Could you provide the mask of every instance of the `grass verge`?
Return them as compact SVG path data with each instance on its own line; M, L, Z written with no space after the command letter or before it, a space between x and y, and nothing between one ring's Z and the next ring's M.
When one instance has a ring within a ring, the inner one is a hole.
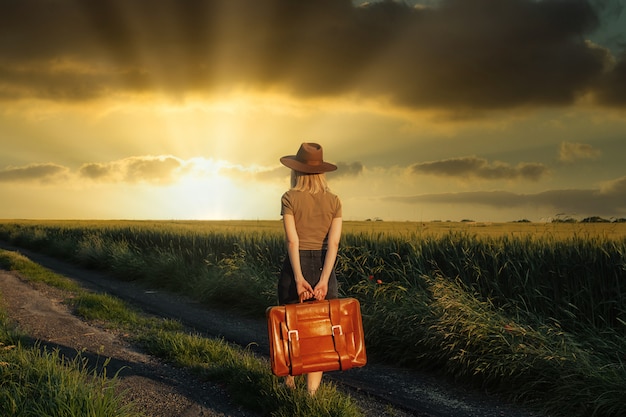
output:
M129 404L122 404L115 388L117 381L116 376L110 377L105 374L98 375L89 370L86 360L79 355L70 361L55 350L51 351L38 345L28 346L22 344L23 335L11 327L4 311L0 311L0 387L0 414L4 417L77 417L81 416L100 417L141 417L140 413L135 412Z
M278 417L295 416L357 417L363 414L350 397L338 391L333 384L324 383L314 398L306 393L303 378L298 378L296 390L286 389L276 377L271 374L268 361L256 356L250 351L219 339L211 339L186 332L178 322L148 317L131 308L122 301L109 295L86 292L70 280L44 268L18 253L0 250L0 266L6 269L15 270L28 279L64 289L72 296L67 298L77 314L88 320L96 320L100 323L132 335L132 341L139 344L150 353L174 364L191 370L201 378L222 383L228 390L233 400L238 404L259 413ZM65 393L63 403L54 407L69 408L77 412L57 414L39 411L33 414L1 413L8 416L39 416L43 415L81 416L85 415L130 417L134 414L106 414L108 407L116 408L114 402L98 405L104 414L87 413L88 399L101 389L111 394L106 375L98 376L101 385L83 384L85 393L78 392L73 381L86 374L86 364L78 359L68 368L80 376L51 378L34 377L35 383L27 383L28 390L21 388L23 381L17 381L14 389L2 391L0 403L13 404L11 409L20 410L24 398L30 398L32 410L45 410L50 400L49 392ZM36 369L50 369L60 362L57 354L41 351L34 346L29 348L19 347L14 350L18 356L29 355L40 355ZM8 323L1 323L2 340L9 340ZM0 365L0 386L11 376L2 372L4 365ZM3 358L1 362L14 363ZM119 411L130 412L117 406Z

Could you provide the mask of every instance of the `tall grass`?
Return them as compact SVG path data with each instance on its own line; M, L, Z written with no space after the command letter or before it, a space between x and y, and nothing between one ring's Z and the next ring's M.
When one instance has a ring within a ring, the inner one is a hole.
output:
M513 314L524 314L530 317L550 319L569 331L584 331L590 328L614 331L626 337L626 239L614 240L597 237L591 238L572 237L559 239L546 236L540 239L530 237L514 238L507 236L480 238L463 233L452 233L436 238L429 237L406 239L384 236L378 238L347 235L338 265L342 278L350 285L355 285L365 277L374 276L377 280L425 290L423 276L441 276L460 281L466 290Z
M511 397L564 416L616 416L626 414L626 369L622 353L626 347L626 235L615 232L620 225L607 225L611 230L581 227L563 233L559 228L530 225L526 232L474 233L475 229L451 229L446 232L428 233L425 224L401 232L387 233L382 229L355 233L345 232L336 267L343 295L357 297L362 303L368 350L374 360L385 360L414 367L435 369L477 386L500 390ZM285 251L280 228L228 230L221 224L211 231L210 225L185 223L179 228L170 223L95 223L76 225L17 223L0 223L0 238L66 257L89 266L107 268L123 279L139 279L194 295L206 304L226 304L260 314L274 302L276 275Z
M0 312L0 414L4 417L81 417L85 416L100 417L139 417L141 414L133 410L131 405L122 403L116 389L117 380L104 374L99 375L89 368L87 361L79 355L70 360L62 356L58 351L32 346L23 345L21 341L23 337L10 326L4 312Z
M276 417L285 416L317 416L340 417L357 417L363 415L350 397L340 393L332 384L324 383L314 398L308 395L302 376L298 378L298 388L293 391L285 387L269 370L270 366L268 360L261 360L246 349L234 347L222 341L203 338L197 335L178 332L160 332L145 333L139 338L148 351L180 366L189 368L203 378L222 382L231 394L235 403L242 405L248 409Z

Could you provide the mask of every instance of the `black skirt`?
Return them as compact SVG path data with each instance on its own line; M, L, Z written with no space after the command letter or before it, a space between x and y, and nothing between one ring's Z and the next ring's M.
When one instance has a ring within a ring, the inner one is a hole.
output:
M304 277L310 284L314 288L319 281L324 263L326 252L325 250L300 250L300 259L301 267ZM281 305L285 304L298 303L299 301L293 270L288 256L285 256L278 284L278 300ZM338 288L336 274L333 268L328 284L328 290L326 299L333 299L338 298Z

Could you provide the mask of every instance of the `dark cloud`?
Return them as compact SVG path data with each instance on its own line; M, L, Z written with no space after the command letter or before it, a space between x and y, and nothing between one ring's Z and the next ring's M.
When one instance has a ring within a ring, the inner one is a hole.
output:
M126 161L125 165L125 179L130 182L140 181L170 182L176 178L176 171L182 167L181 161L173 157L164 157L162 158L133 158Z
M506 163L497 161L490 163L485 159L474 157L464 157L460 158L454 158L438 161L426 162L413 164L409 168L410 172L417 174L425 174L450 177L456 177L465 179L470 178L477 178L489 180L499 180L522 179L536 181L548 173L549 171L545 165L537 163L521 163L516 166L512 166Z
M48 182L60 178L69 171L67 168L53 163L43 163L39 164L32 164L22 167L6 168L0 171L0 183L5 182L12 182L35 181Z
M584 217L594 215L612 217L623 217L626 212L626 176L613 181L603 188L595 189L588 189L552 190L534 194L520 194L504 191L486 191L453 193L431 194L404 197L398 196L385 198L384 200L397 203L416 204L432 203L437 204L465 204L491 207L495 208L534 207L541 207L549 209L556 213L564 212L577 214Z
M78 169L78 176L98 182L123 182L130 183L145 182L157 184L168 184L173 182L185 173L186 163L173 156L139 156L103 163L85 163ZM52 163L42 163L40 164L32 164L21 167L11 167L0 170L0 182L6 182L39 181L48 183L66 181L73 175L70 168Z
M139 182L162 183L170 183L177 179L179 172L183 167L183 162L177 158L169 156L154 157L150 156L132 157L116 161L105 163L87 163L80 167L79 171L79 175L96 181L109 182L123 182L134 183Z
M600 102L610 106L626 106L626 51L609 71L598 80L595 90L596 98Z
M106 164L98 163L87 163L82 166L79 170L79 174L84 177L94 180L99 180L106 179L111 177L114 171L112 166Z
M603 103L622 106L626 99L626 59L624 55L611 69L608 52L584 41L598 25L598 18L585 0L443 0L438 7L414 8L402 2L374 2L366 7L353 7L350 0L98 0L14 0L0 2L0 98L7 100L30 96L54 100L82 100L100 97L116 92L158 91L182 97L189 92L213 93L234 87L279 88L299 96L330 96L346 93L385 97L399 105L417 108L436 107L449 110L496 109L535 105L566 105L593 88Z

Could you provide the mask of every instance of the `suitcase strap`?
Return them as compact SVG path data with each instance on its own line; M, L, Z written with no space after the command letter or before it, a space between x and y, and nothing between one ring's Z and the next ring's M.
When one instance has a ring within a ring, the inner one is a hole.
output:
M300 348L299 335L297 330L298 328L298 324L297 313L295 304L286 304L285 315L288 332L288 338L289 354L291 365L291 375L298 375L302 374L302 359L300 353Z
M331 324L331 334L340 365L340 370L347 370L352 368L352 362L347 348L346 337L341 325L341 318L340 301L337 299L329 300L329 316ZM287 304L285 310L285 314L289 354L291 365L291 375L301 375L303 363L300 352L300 344L298 330L298 322L296 304Z
M348 352L346 340L346 335L342 329L340 320L341 318L340 303L338 299L329 300L330 308L329 307L331 324L332 325L331 330L336 351L338 354L341 367L341 370L347 370L352 368L352 362Z

